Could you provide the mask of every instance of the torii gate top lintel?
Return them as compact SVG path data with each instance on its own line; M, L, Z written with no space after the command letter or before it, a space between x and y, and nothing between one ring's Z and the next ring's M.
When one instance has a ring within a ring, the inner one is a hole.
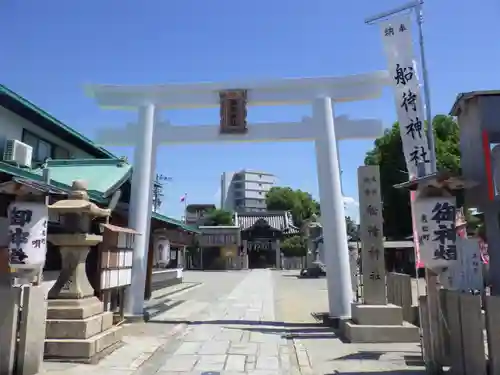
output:
M377 71L375 72L339 77L296 78L225 83L201 83L150 85L89 85L86 91L103 107L118 109L136 108L147 103L155 104L159 108L167 109L198 108L219 107L219 92L237 89L243 89L248 91L247 104L251 106L276 105L294 105L310 103L311 99L319 95L329 96L335 102L357 101L381 97L382 88L389 83L388 71Z

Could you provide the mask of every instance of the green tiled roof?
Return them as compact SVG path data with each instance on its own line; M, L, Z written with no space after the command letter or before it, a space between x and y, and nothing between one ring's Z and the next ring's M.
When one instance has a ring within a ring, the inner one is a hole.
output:
M197 233L201 233L199 229L198 228L194 226L188 225L179 220L171 218L153 211L152 216L152 218L156 219L163 222L174 225L189 232Z
M69 193L72 182L76 179L82 179L87 181L89 189L89 197L96 202L104 204L108 201L108 197L125 182L130 178L132 171L132 167L120 159L74 159L70 160L48 160L47 165L50 170L51 185ZM22 168L0 161L0 172L14 176L36 181L43 181L42 169L33 170ZM158 220L181 228L187 231L195 233L200 233L197 228L186 224L178 220L156 213L152 213L152 217Z
M103 198L108 198L125 182L129 179L132 173L132 166L121 159L73 159L69 160L48 160L46 165L50 172L50 179L66 186L71 187L73 180L80 179L86 181L88 185L88 194L99 195ZM41 176L44 169L40 168L32 171Z
M112 153L96 144L86 137L60 121L28 100L11 90L5 86L0 84L0 105L27 120L57 136L80 148L93 156L100 158L117 158Z

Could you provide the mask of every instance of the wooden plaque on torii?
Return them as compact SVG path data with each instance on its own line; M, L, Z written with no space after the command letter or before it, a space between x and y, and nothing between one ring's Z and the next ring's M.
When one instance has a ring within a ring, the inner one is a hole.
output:
M247 90L228 90L219 93L220 103L220 134L239 134L247 132L247 123L246 119L247 115Z

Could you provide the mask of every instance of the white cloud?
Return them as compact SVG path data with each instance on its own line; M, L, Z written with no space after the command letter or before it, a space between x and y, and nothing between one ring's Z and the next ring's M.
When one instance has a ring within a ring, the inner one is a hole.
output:
M356 199L352 197L345 196L343 197L344 205L347 207L351 206L357 207L359 206L359 202Z
M352 197L344 196L343 198L345 211L345 215L351 217L351 218L354 222L359 223L359 203L356 199Z

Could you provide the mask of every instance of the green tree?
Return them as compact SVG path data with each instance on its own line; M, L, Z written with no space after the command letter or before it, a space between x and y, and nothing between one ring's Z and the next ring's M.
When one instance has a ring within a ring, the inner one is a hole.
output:
M233 225L233 214L232 212L221 209L214 209L209 212L205 221L204 225L209 226L216 226Z
M384 135L376 140L374 149L368 152L365 159L365 165L379 165L381 177L381 190L383 203L384 235L392 239L400 239L411 235L412 231L410 200L408 191L403 189L396 189L392 186L409 180L402 148L399 124L395 123L392 128L385 131ZM459 129L457 124L451 116L437 115L433 120L433 128L435 136L437 164L438 170L445 169L456 173L460 172Z
M307 250L307 244L305 238L299 235L289 237L284 240L281 245L281 251L285 257L301 257L306 256Z
M290 211L293 217L294 223L297 227L301 227L304 221L310 218L314 214L319 214L319 204L314 200L310 194L299 189L295 190L289 187L274 187L267 193L266 200L267 210L272 211Z

